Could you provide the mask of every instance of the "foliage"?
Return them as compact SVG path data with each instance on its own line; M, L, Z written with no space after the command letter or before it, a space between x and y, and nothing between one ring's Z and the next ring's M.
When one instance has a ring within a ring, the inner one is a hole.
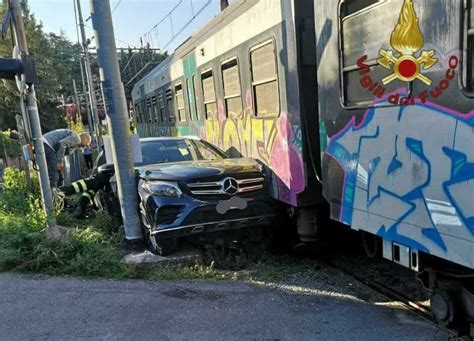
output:
M138 52L130 50L123 50L118 54L119 67L121 71L121 77L124 84L127 97L131 97L131 92L136 82L138 81L160 63L168 57L167 52L159 53L145 47Z
M80 80L80 46L67 40L63 34L44 33L42 25L29 10L27 1L22 1L25 29L29 47L29 51L35 60L38 74L39 82L36 86L37 99L43 131L48 131L65 126L64 111L58 99L61 94L68 96L72 94L72 79ZM14 81L6 80L0 80L0 117L0 128L16 128L15 115L19 113L19 93ZM0 57L9 58L12 54L12 41L8 39L0 42ZM0 17L2 17L7 9L6 0L3 0L3 6L0 6Z
M76 80L76 84L82 84L80 64L81 54L81 45L71 42L62 34L47 33L43 31L43 25L30 11L26 0L22 0L25 29L30 54L35 58L39 82L36 86L38 105L43 132L65 127L66 123L64 119L65 112L61 98L74 98L72 80ZM125 71L122 75L124 83L129 83L125 90L129 96L134 83L141 78L136 76L137 72L142 71L142 76L158 63L165 59L167 55L154 52L148 48L138 52L130 50L121 52L119 56L120 70ZM1 129L16 128L15 115L19 113L19 93L14 81L6 80L0 80L0 125ZM9 58L12 54L12 41L8 38L5 42L0 40L0 58ZM91 66L94 79L98 80L98 60L96 54L91 53ZM4 16L7 7L7 0L0 0L0 19ZM99 82L95 81L94 90L100 89Z
M10 131L2 131L4 132L0 132L0 155L2 155L6 153L7 156L12 157L17 157L22 154L21 153L21 147L19 141L20 140L12 139L10 137Z
M0 194L0 201L2 208L0 212L0 271L14 270L19 271L39 271L51 274L66 274L84 276L124 277L126 273L125 267L121 264L118 252L121 238L117 238L118 234L114 230L112 220L103 214L99 214L96 222L92 221L76 225L76 230L63 240L56 240L48 239L41 231L45 228L46 220L41 205L38 186L36 180L33 190L29 192L22 172L7 167L4 175L3 190ZM70 217L63 217L57 220L74 225L74 220ZM98 229L97 225L104 228Z
M80 118L76 118L78 119L72 121L68 123L68 128L77 133L81 133L87 131L81 119Z

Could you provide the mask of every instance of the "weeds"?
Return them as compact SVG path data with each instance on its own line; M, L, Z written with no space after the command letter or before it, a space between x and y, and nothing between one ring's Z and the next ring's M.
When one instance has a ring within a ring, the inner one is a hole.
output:
M50 240L41 232L45 226L46 220L41 205L38 182L34 181L33 189L29 192L22 172L7 167L4 175L3 190L0 194L1 209L0 214L0 271L33 271L56 275L71 275L89 277L111 277L118 278L127 277L127 268L120 262L119 249L122 242L116 226L111 218L102 212L96 214L95 218L85 221L77 220L65 212L58 215L59 224L77 228L63 240Z

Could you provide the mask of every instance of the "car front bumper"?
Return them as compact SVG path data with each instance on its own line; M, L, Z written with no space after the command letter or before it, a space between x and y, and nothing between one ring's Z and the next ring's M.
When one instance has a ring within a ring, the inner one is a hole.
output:
M219 213L217 209L218 205L226 200L201 200L185 195L185 196L174 198L166 198L158 196L150 196L147 201L146 208L146 212L148 220L151 224L151 234L160 236L164 238L200 234L259 226L270 225L274 218L276 211L272 199L264 199L265 196L243 197L247 204L244 209L233 208L224 213Z

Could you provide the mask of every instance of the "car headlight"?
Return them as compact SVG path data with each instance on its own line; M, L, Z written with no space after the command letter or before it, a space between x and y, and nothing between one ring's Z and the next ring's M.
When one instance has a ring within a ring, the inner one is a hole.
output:
M147 181L149 182L145 182L143 186L145 190L152 194L169 197L178 197L182 195L182 193L177 184L172 182L156 181Z

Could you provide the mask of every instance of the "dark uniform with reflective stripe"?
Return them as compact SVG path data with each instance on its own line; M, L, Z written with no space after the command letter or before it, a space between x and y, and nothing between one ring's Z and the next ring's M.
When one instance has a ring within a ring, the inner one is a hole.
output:
M66 195L70 195L78 193L83 193L79 200L77 209L74 215L80 217L84 216L85 211L89 202L93 203L93 199L95 194L109 184L110 179L113 174L109 173L106 174L98 172L98 167L103 164L105 164L105 153L102 151L97 158L95 162L93 171L92 176L87 179L82 179L77 181L73 183L69 186L65 186L58 188Z

